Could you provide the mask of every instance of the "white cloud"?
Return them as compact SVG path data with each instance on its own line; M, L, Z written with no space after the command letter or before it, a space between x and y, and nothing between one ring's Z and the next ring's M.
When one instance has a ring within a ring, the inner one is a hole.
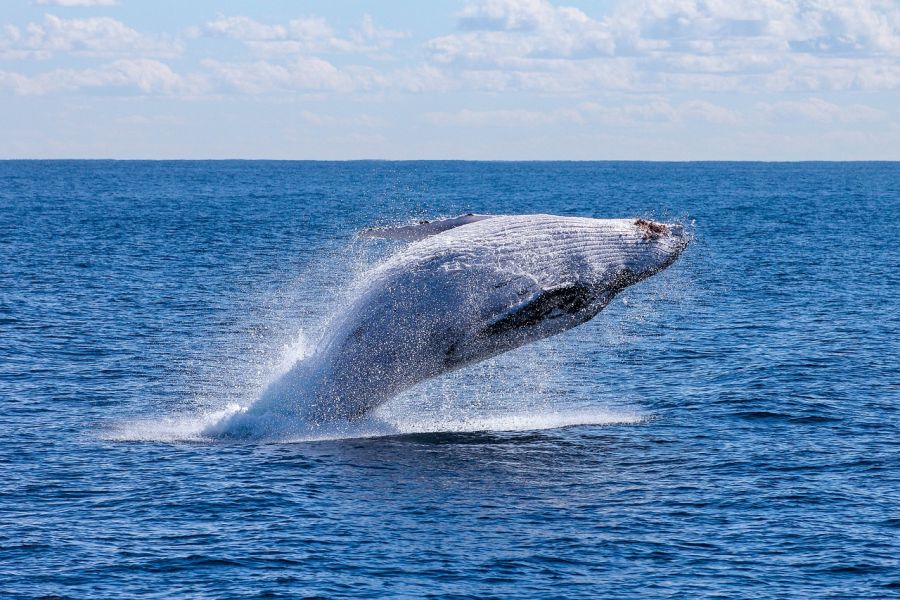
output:
M58 69L31 76L0 70L0 88L6 88L18 95L41 95L63 91L68 91L86 88L111 88L128 89L148 94L161 94L188 93L198 85L197 81L177 75L168 65L152 59L121 59L95 68L81 69Z
M604 127L631 127L643 125L682 125L698 121L721 125L737 125L743 122L743 117L733 111L706 101L694 100L674 105L663 98L652 98L639 103L610 102L606 104L597 102L583 102L577 106L540 111L524 109L476 110L465 109L453 112L431 112L424 115L426 121L433 124L481 127L516 127L574 125L598 125Z
M869 106L857 103L843 106L828 102L819 98L810 98L799 101L783 101L771 103L758 103L756 107L762 116L769 119L790 120L802 119L819 123L839 123L843 124L860 123L872 123L885 120L888 116L884 112Z
M33 22L22 28L7 24L0 31L0 58L13 59L33 58L38 59L47 59L59 53L96 57L127 56L143 56L166 57L178 55L181 51L181 44L166 36L150 36L141 33L110 17L96 17L80 19L65 19L49 14L39 23Z
M434 63L459 74L493 70L516 75L503 80L504 87L562 92L617 89L660 91L666 89L691 90L737 90L894 89L900 85L900 4L886 0L733 0L641 0L621 3L608 17L596 19L575 8L555 5L547 0L484 0L467 3L459 14L459 32L429 40L425 48ZM482 79L495 88L500 78L495 76ZM471 83L479 78L466 76Z
M442 70L432 65L423 65L415 67L398 69L385 78L386 85L396 90L414 93L445 93L458 88L458 83L452 79Z
M383 61L361 65L354 56L377 57L407 34L379 27L367 15L352 30L338 31L324 18L312 16L270 24L247 16L221 16L180 37L144 34L109 16L67 20L53 15L23 26L0 25L0 59L47 59L62 54L84 57L146 60L141 72L152 73L151 63L164 66L169 75L159 71L156 79L117 75L128 61L100 65L88 70L57 69L31 76L5 71L4 86L20 93L36 93L102 86L172 93L178 90L263 94L272 92L333 93L383 92L437 94L456 92L515 93L565 97L569 103L592 100L612 92L649 94L654 97L705 92L776 93L792 91L816 96L843 90L895 90L900 88L900 4L883 0L623 0L605 17L595 18L578 9L542 0L485 0L467 2L458 14L458 31L425 42L426 60L385 69ZM239 41L249 52L234 60L192 55L206 76L180 75L156 59L182 55L184 43L196 44L200 34ZM695 102L693 118L688 102L671 103L657 107L659 116L670 110L681 119L698 118L724 124L737 122L734 114ZM495 116L499 119L529 121L530 115L515 109ZM610 120L638 118L629 113L609 116ZM543 112L531 122L548 119ZM549 116L562 123L567 116Z
M331 127L335 126L344 127L359 127L372 128L377 127L383 124L381 120L370 115L362 114L351 116L337 116L304 110L293 115L293 120L309 125L320 127Z
M230 38L245 41L253 41L285 39L287 35L287 27L280 25L264 25L248 17L236 16L234 17L221 17L206 24L206 31L213 35L219 35Z
M154 115L132 114L115 118L114 122L120 125L142 127L152 127L174 125L182 124L185 122L182 118L170 115Z
M319 53L369 53L381 51L390 47L396 40L407 36L405 34L377 27L370 16L364 16L358 29L351 30L346 36L338 35L325 19L317 17L301 18L291 20L285 24L268 25L245 16L218 17L219 18L206 24L205 29L208 35L225 37L243 42L258 55L267 56Z
M440 125L483 127L507 127L540 126L564 124L583 123L584 119L579 111L570 109L562 109L547 111L538 111L522 109L504 110L490 110L480 111L464 109L456 112L429 112L424 115L425 120L431 124Z
M483 2L467 4L460 14L460 28L467 32L432 39L426 46L436 61L441 63L500 64L509 67L526 64L527 59L536 60L560 58L582 58L613 55L615 48L614 33L605 23L592 19L576 8L555 6L546 0L488 0Z
M364 48L371 52L373 50L384 50L390 48L398 40L410 37L407 33L380 27L376 25L373 18L369 15L364 15L359 27L350 31L349 37L356 43L359 48Z
M202 65L210 71L214 79L229 88L245 93L256 94L279 90L286 91L304 91L349 92L359 87L360 83L351 73L340 70L331 63L321 58L298 57L285 64L274 64L263 60L250 63L227 63L211 60L204 61Z
M114 6L118 4L117 0L36 0L36 4L41 5L48 5L64 7L82 7L105 6Z
M556 8L542 0L486 0L482 2L471 2L466 4L459 15L460 24L463 29L509 31L533 31L556 18Z
M772 102L759 102L741 112L715 103L699 99L674 102L661 96L646 98L639 102L618 97L541 111L530 109L463 110L425 113L422 117L428 124L445 127L469 127L481 129L520 129L543 128L557 132L570 131L612 132L619 131L652 133L669 139L678 131L700 132L705 131L730 132L737 136L773 133L786 125L803 129L813 128L815 135L838 137L852 133L868 136L874 131L896 129L895 118L884 111L859 103L834 103L818 98Z
M705 100L690 100L678 103L674 103L663 97L657 97L638 102L611 102L607 103L585 102L579 108L587 122L594 122L613 127L629 127L645 125L688 125L696 123L706 123L723 126L734 126L744 124L745 117L735 111Z

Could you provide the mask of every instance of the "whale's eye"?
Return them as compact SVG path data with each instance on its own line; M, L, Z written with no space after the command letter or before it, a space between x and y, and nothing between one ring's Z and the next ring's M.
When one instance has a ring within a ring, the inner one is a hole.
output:
M634 224L640 228L644 235L645 239L655 239L668 232L668 228L666 225L643 219L637 219Z

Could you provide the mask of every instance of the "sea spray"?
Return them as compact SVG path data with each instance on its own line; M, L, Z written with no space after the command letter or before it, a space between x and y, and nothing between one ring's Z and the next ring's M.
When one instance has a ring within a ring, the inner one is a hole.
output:
M684 246L680 231L646 221L578 219L533 215L518 217L496 217L461 227L463 234L443 233L390 257L377 268L367 270L369 250L349 252L352 277L333 298L334 311L323 338L311 345L306 335L296 333L275 360L256 372L253 399L222 411L203 411L199 436L212 438L280 440L379 434L425 429L442 429L439 423L452 423L454 428L512 426L507 415L516 415L515 423L571 423L597 411L580 412L564 397L567 417L535 420L531 417L561 414L544 390L514 386L508 395L497 382L547 381L547 360L527 362L532 353L523 350L479 365L484 360L565 331L592 318L624 287L649 276L673 262ZM454 381L463 393L429 395L427 382L465 366L467 372L446 378L443 385ZM419 386L414 408L399 399L379 417L378 406ZM563 303L532 316L519 317L517 311L537 310L543 301ZM463 407L446 398L461 396L468 399ZM549 257L536 250L543 245L554 249ZM569 299L566 285L584 295ZM628 277L620 284L619 271ZM478 388L466 391L473 380ZM608 412L597 419L608 422Z

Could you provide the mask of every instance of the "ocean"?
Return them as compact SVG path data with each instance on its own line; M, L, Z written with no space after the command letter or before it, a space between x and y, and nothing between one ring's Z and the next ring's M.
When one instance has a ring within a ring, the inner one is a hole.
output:
M882 598L900 594L900 417L900 163L387 162L167 161L2 161L0 173L0 594L4 598L195 598L396 597L422 598L747 597ZM368 270L403 244L357 237L361 228L470 213L638 217L684 224L694 241L673 267L622 292L605 311L583 326L427 383L380 407L370 419L379 426L350 437L236 440L205 437L205 426L256 397L276 375L312 351L332 315L350 300Z

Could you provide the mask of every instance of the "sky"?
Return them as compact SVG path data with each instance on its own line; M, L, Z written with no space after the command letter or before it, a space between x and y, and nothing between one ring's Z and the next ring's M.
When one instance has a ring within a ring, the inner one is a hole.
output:
M0 158L150 158L607 160L900 160L900 0L430 0L426 2L357 0L0 0Z

